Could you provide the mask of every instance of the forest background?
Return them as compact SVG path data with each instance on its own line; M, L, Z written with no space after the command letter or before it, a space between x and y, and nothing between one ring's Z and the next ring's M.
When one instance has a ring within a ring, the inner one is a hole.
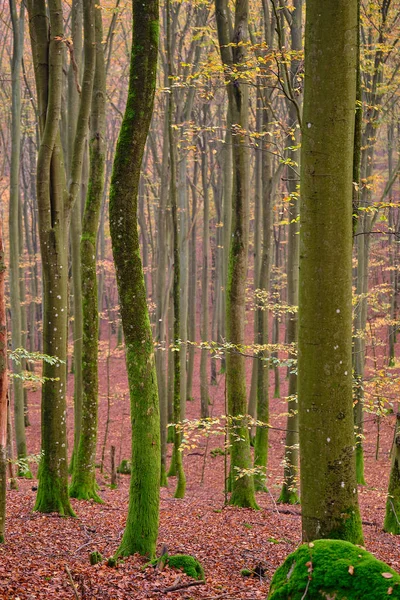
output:
M174 484L161 491L161 539L175 550L195 554L206 566L210 596L220 588L241 598L265 595L268 579L283 556L299 542L299 508L283 509L275 501L297 502L296 340L300 131L303 84L302 2L250 2L249 39L242 43L245 58L239 67L249 93L248 113L242 128L229 126L226 75L221 60L214 6L206 2L186 3L171 2L161 6L161 36L154 112L141 170L138 199L140 245L155 352L160 403L165 425L186 418L183 459L187 482L186 498L173 500ZM144 595L171 582L171 573L137 579L132 558L100 584L95 573L83 563L89 549L113 553L126 515L127 483L120 474L117 489L109 490L110 448L114 446L117 464L130 456L129 411L123 340L109 229L108 203L113 157L127 98L132 24L130 4L118 1L101 5L106 82L105 175L97 237L96 265L99 314L99 441L97 449L100 489L106 505L73 503L80 520L44 524L40 513L32 513L35 487L25 476L36 475L40 446L40 385L58 381L57 365L46 363L42 374L39 363L43 353L61 356L43 347L42 264L39 239L36 165L40 142L40 99L37 95L27 16L21 3L1 4L1 98L2 124L1 205L7 265L8 328L12 347L10 397L14 415L8 440L15 438L16 456L9 464L12 487L17 473L19 490L9 491L8 545L2 549L7 594L20 594L27 577L31 586L45 586L59 597L70 597L72 589L64 566L67 562L84 592L96 597L135 591ZM353 179L357 218L354 240L354 390L359 492L369 549L397 568L392 536L381 533L387 488L381 473L389 474L399 383L396 355L399 215L398 40L400 9L395 1L360 2L360 94L358 102L361 132L359 176ZM74 178L74 129L83 81L83 39L79 33L79 3L63 3L62 74L61 140L70 195L77 196L71 216L68 271L68 354L65 390L69 460L78 450L82 385L83 329L80 238L90 170L89 143L83 135L81 146L82 173ZM263 514L223 508L229 469L227 458L225 352L245 356L247 412L260 422L252 425L251 434L258 430L260 461L251 468L261 491L256 495ZM246 137L249 157L249 248L245 290L246 313L244 344L227 346L226 295L231 218L232 148L239 137ZM176 201L180 266L180 319L178 336L174 330L174 251L173 196ZM180 408L174 415L174 356L180 354ZM262 564L263 577L242 579L240 568ZM162 464L166 475L172 447L163 442ZM40 554L47 556L49 544L55 550L50 561L37 560ZM23 547L27 566L14 562ZM195 534L187 532L194 517L200 523Z

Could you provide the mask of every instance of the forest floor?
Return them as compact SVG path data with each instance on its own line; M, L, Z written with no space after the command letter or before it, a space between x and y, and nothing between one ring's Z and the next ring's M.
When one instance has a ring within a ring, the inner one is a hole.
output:
M271 400L271 424L277 429L271 429L268 480L269 493L257 493L258 511L224 506L224 456L210 456L210 450L224 445L223 435L200 439L196 447L185 452L184 461L187 478L187 490L185 500L174 499L175 480L171 477L168 488L161 489L160 520L158 552L165 543L170 554L184 553L193 555L204 565L206 584L171 592L166 591L167 587L191 581L185 574L167 568L160 572L146 566L146 560L138 556L127 558L116 568L109 567L104 563L91 567L88 554L96 549L105 557L112 556L119 544L127 513L129 489L129 476L119 476L118 488L112 491L109 486L109 453L111 444L116 446L117 461L130 456L129 398L127 392L123 352L118 349L112 352L110 363L111 401L110 411L111 423L107 443L104 475L98 474L98 481L104 504L71 500L78 518L64 518L32 512L37 481L20 479L18 491L8 491L6 543L0 547L0 598L10 600L56 599L60 600L131 599L162 599L245 600L266 598L271 577L284 558L297 547L301 540L300 506L275 505L281 488L286 403L283 398ZM367 486L359 486L359 497L364 525L365 547L400 572L400 557L398 539L382 532L390 463L389 450L393 434L393 418L389 417L381 424L381 446L378 460L375 459L376 425L373 415L367 415L365 448ZM37 391L29 393L29 408L31 424L27 431L29 453L40 452L40 395ZM100 461L107 415L106 362L102 357L100 376L100 405L98 459ZM224 414L224 377L219 376L217 386L210 386L211 410L213 417ZM197 418L199 413L198 382L194 383L196 400L187 404L187 418ZM72 383L71 379L68 404L69 443L72 448ZM255 569L260 564L265 577L242 577L241 568ZM281 393L285 396L286 386L282 369ZM273 393L273 375L271 371L271 398ZM68 574L69 569L74 583L75 591ZM250 377L251 362L249 358L248 373Z

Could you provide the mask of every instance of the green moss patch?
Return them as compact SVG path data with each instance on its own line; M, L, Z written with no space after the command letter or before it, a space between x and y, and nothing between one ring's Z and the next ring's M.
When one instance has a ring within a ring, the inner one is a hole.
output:
M268 600L300 600L304 598L316 599L321 598L335 600L377 600L389 596L400 600L400 576L386 564L378 560L370 553L348 542L337 540L318 540L313 543L300 546L295 552L289 555L285 561L273 575Z
M117 473L121 474L125 474L130 475L131 473L131 461L126 459L123 459L117 469Z
M203 580L205 577L203 568L197 559L190 555L180 554L175 555L166 555L166 558L164 560L164 564L168 564L170 567L181 570L190 577L197 580ZM159 560L158 558L150 563L154 566L156 566Z

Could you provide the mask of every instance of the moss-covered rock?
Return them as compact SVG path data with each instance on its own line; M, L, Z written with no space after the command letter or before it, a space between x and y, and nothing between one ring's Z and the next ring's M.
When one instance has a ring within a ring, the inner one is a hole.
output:
M169 566L178 569L182 570L189 576L197 580L204 579L204 571L200 563L193 556L189 555L181 554L176 554L178 555L169 556L167 561Z
M400 575L384 563L378 560L370 553L348 542L339 540L318 540L313 543L300 546L295 552L289 555L285 561L273 575L268 600L300 600L304 598L316 599L321 598L335 600L377 600L389 596L400 600Z

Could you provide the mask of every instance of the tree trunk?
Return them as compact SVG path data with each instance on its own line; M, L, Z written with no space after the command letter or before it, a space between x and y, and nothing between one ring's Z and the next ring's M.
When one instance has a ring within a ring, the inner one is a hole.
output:
M117 145L110 190L110 228L126 348L126 358L131 404L132 446L132 467L127 524L116 555L125 556L136 552L153 557L155 553L158 531L159 487L160 483L160 430L159 407L153 343L140 252L138 231L137 202L141 164L152 115L156 80L159 29L158 0L132 0L133 24L131 59L128 97Z
M7 403L8 384L7 365L8 358L7 353L6 309L5 294L5 268L4 253L2 231L2 225L0 222L0 543L4 543L5 539L6 509L7 468L7 414L8 410Z
M249 209L249 153L247 132L248 128L248 85L240 71L244 68L248 23L248 0L236 0L233 37L229 32L227 3L223 0L216 0L216 17L220 50L226 76L233 147L232 226L232 232L230 244L227 291L226 314L227 341L238 348L239 352L228 352L227 357L227 382L228 408L230 421L231 492L230 504L245 507L258 508L255 499L253 476L243 475L242 471L251 468L250 442L246 415L247 405L245 358L239 351L244 344L245 304L245 295L247 271ZM231 75L237 69L237 75Z
M392 451L392 459L387 500L386 505L386 511L383 530L396 535L400 535L400 521L399 517L400 513L400 415L399 411L396 415L396 428Z
M208 174L208 138L205 130L203 137L201 164L201 169L203 193L203 229L202 252L203 256L202 265L202 297L201 320L201 342L206 345L201 349L200 372L201 418L207 418L209 413L208 407L209 403L208 382L208 376L207 371L209 351L207 347L209 332L209 257L210 253L209 226L209 197Z
M82 84L81 101L71 166L70 189L66 191L65 174L59 129L61 114L64 33L61 0L49 0L47 8L45 0L28 0L28 6L31 41L39 109L39 119L41 135L37 168L37 191L43 286L43 350L46 355L58 357L53 364L45 361L43 365L43 375L45 379L42 389L42 457L39 473L39 486L35 507L39 512L57 512L62 515L74 515L68 496L68 480L66 418L66 381L68 290L68 232L71 213L80 185L83 152L89 117L95 60L93 19L94 13L94 2L87 0L84 12L85 40L85 70Z
M298 438L297 368L289 367L288 396L288 415L286 423L284 470L284 481L278 502L283 503L296 504L299 500L297 492L298 484L298 465L299 461ZM298 185L296 174L300 160L300 150L289 149L289 158L297 167L288 169L288 190L290 197L289 212L287 275L287 284L288 306L298 307L299 255L299 208ZM291 48L296 52L302 49L302 0L295 0L295 9L292 13L291 36ZM289 113L290 125L293 129L293 138L289 144L294 148L299 145L300 135L297 111L294 103L290 102L288 107ZM298 315L295 311L287 316L287 344L297 344L298 334ZM294 58L291 63L292 82L294 82L300 65L298 59ZM289 353L289 358L295 360L295 353Z
M12 84L12 116L11 149L10 183L9 227L10 249L10 289L11 311L11 334L13 350L22 347L22 322L20 284L20 247L19 214L20 193L19 186L21 134L21 94L20 81L24 34L24 4L21 5L21 12L18 18L15 0L10 0L10 8L13 31ZM14 417L17 452L18 460L25 459L27 455L24 412L24 397L23 382L21 378L22 372L22 364L13 360L13 369L15 376L13 380L14 404ZM19 468L18 472L19 476L33 477L29 471Z
M70 468L70 472L72 473L79 442L82 416L82 345L83 327L82 304L82 285L80 251L80 245L82 230L80 202L76 202L72 210L70 236L72 283L73 309L73 362L74 384L74 442ZM70 172L77 125L79 106L79 95L77 87L80 83L82 55L82 36L83 14L82 0L73 0L71 10L71 32L76 70L71 62L68 73L68 93L67 98L68 102L67 149L68 165L66 172Z
M183 417L182 412L182 384L186 377L186 373L182 374L182 370L186 370L186 343L182 344L182 332L184 333L186 325L180 325L183 318L181 311L181 269L180 260L182 248L181 244L184 234L182 225L185 229L185 215L181 215L181 225L180 238L178 232L178 212L176 182L176 168L175 143L172 124L173 106L173 96L171 92L168 108L168 123L170 159L170 196L172 219L173 261L173 307L174 311L173 330L173 344L179 346L174 348L174 382L173 405L173 418L175 424L180 423ZM174 446L170 469L168 475L177 474L177 486L175 492L175 498L184 498L186 485L186 479L183 467L183 454L180 450L182 436L180 430L175 426L174 431ZM168 74L171 82L173 77L172 64L171 11L170 0L167 0L166 7L167 36ZM186 207L181 205L180 209L185 211ZM185 359L182 365L182 358ZM184 163L186 176L186 167Z
M303 540L308 541L318 538L341 538L360 545L363 539L357 495L352 407L352 177L356 82L357 0L331 0L323 5L317 0L307 0L305 47L305 86L301 166L301 207L299 309L299 349L298 384L299 404ZM336 35L332 36L333 23Z
M103 37L101 11L99 7L95 10L96 64L92 98L90 142L90 166L89 183L84 212L82 227L82 237L80 245L82 284L83 345L82 350L82 375L83 381L82 414L79 444L74 463L73 476L69 495L76 498L100 500L96 490L95 467L98 421L98 307L96 265L96 242L104 183L105 143L105 112L106 80L104 54L102 43Z

